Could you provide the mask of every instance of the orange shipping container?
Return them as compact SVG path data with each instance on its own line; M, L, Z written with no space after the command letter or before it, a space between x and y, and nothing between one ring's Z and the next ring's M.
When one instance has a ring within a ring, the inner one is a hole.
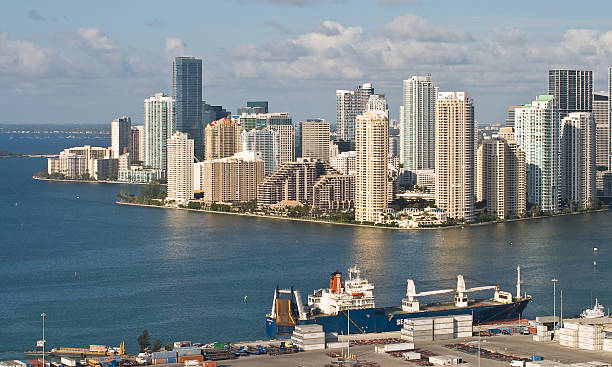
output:
M204 361L203 363L203 367L217 367L217 362L213 361Z
M199 361L203 361L203 355L195 355L193 356L179 356L178 358L178 362L180 363L184 363L185 361L192 360Z

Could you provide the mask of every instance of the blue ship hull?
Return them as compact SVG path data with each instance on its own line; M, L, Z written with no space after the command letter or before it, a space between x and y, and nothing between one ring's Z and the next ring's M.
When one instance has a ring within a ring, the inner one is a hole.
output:
M296 320L296 324L321 324L326 333L334 332L345 335L350 324L350 334L401 331L405 319L414 318L439 317L458 315L473 314L473 324L479 324L485 322L500 320L518 319L531 299L527 298L508 304L493 304L480 303L476 306L464 308L449 308L436 310L407 313L396 307L381 307L351 310L348 316L345 311L333 316L322 315L313 316L305 320ZM266 319L266 330L268 337L275 338L280 335L291 335L294 326L282 326L277 324L275 319L269 316Z

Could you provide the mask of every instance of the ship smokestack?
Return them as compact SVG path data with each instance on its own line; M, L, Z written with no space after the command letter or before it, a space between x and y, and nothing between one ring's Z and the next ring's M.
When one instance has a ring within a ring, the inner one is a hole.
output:
M341 272L337 271L336 272L330 274L330 288L333 293L340 293L340 292L342 288L342 276Z

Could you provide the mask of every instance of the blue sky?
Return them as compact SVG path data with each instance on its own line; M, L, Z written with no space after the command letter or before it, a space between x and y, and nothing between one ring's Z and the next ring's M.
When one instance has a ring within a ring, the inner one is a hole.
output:
M173 56L188 55L204 58L204 95L206 102L222 105L234 111L248 100L269 100L271 110L290 112L296 121L319 116L335 121L335 89L351 89L364 82L372 82L377 92L387 94L392 118L398 118L402 80L411 76L431 73L440 90L465 90L474 99L476 118L482 123L503 121L507 106L529 102L536 95L546 92L546 73L549 68L569 67L594 70L596 90L606 89L605 73L612 60L612 1L571 1L514 1L511 6L499 1L402 0L291 0L155 1L26 1L6 1L0 14L0 106L3 112L0 123L106 123L118 116L129 115L136 122L142 121L144 99L156 92L171 93L171 60Z

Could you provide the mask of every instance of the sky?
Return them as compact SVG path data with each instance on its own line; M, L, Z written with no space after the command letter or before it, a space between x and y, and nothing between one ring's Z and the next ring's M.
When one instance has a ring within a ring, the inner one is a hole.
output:
M529 103L537 95L547 93L547 70L554 68L572 68L594 70L594 90L607 90L606 71L612 64L612 4L609 0L585 1L516 1L510 2L475 0L287 0L114 1L39 1L22 0L3 2L0 22L0 123L21 124L44 123L105 123L124 114L131 117L134 125L143 120L143 100L157 92L172 93L172 57L177 56L195 56L203 59L203 99L214 105L221 105L234 112L249 100L269 100L271 112L290 112L295 121L319 117L335 122L335 89L353 89L366 82L373 83L376 93L387 94L391 118L398 118L402 95L402 80L414 75L431 75L441 91L466 91L474 100L476 120L481 124L503 122L508 106Z

